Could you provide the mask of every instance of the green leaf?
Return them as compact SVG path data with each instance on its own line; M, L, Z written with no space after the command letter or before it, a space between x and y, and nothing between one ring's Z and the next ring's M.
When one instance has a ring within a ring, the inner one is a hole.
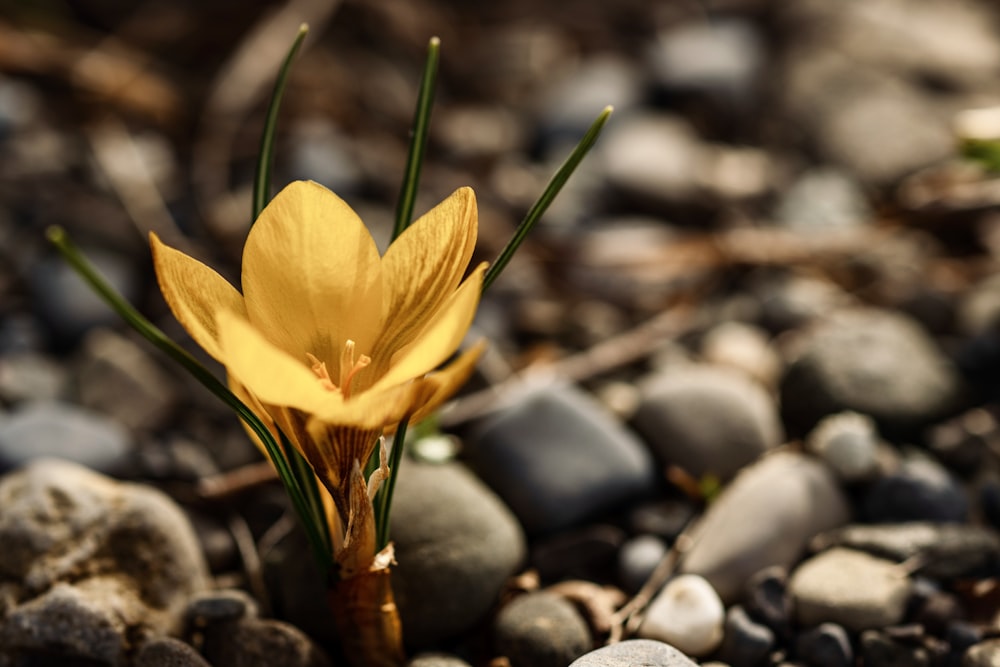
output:
M429 125L439 61L440 41L436 36L429 41L426 61L419 91L414 117L413 126L404 176L397 205L392 240L396 239L411 224L429 130Z
M542 194L525 216L511 239L488 269L484 277L482 291L485 292L505 268L529 232L540 219L588 152L592 148L605 124L613 111L612 107L608 106L601 113L569 156L550 181Z
M257 219L264 208L270 200L271 173L273 164L274 146L279 111L292 63L308 32L308 25L303 23L279 71L268 108L256 167L253 191L253 206L251 223Z
M376 496L375 503L375 508L377 539L377 551L385 547L389 540L389 521L391 506L395 485L399 472L404 450L406 432L408 425L408 419L404 419L399 424L395 433L389 462L390 475Z

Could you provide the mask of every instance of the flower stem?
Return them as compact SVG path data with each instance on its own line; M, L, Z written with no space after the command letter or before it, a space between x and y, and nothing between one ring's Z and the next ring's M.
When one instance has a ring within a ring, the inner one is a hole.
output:
M389 476L377 495L375 508L376 518L376 549L381 551L389 542L389 521L392 499L397 478L400 470L405 438L408 426L408 419L405 419L398 424L390 454L389 469Z
M540 197L530 209L510 240L487 270L483 280L482 291L485 292L505 268L529 232L542 216L595 142L613 110L612 106L607 106L594 122L570 155L550 181Z

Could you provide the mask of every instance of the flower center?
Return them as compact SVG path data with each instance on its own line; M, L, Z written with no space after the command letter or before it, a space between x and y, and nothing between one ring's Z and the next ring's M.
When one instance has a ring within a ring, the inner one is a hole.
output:
M351 392L351 383L356 374L371 363L371 358L363 354L355 360L355 341L348 339L341 351L339 384L335 384L331 378L325 363L310 353L306 353L307 359L311 365L311 369L317 377L324 388L330 391L341 393L344 399L350 398Z

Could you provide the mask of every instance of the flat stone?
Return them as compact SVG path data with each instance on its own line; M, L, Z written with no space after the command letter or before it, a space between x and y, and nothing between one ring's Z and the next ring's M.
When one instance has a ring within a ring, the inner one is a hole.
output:
M850 638L848 634L843 627L834 623L824 623L805 632L798 637L796 643L796 653L803 662L810 667L852 667L854 663L854 653Z
M303 631L287 623L271 619L246 618L236 622L211 626L205 636L202 652L213 667L245 667L249 665L281 665L285 667L333 667L328 657Z
M875 482L863 497L863 513L866 520L873 522L906 522L910 521L961 522L966 520L970 504L964 488L948 470L931 458L919 455L906 458L896 470Z
M470 463L478 474L509 506L529 534L539 535L567 528L651 492L654 484L655 470L651 457L642 443L609 414L598 402L580 390L568 385L554 385L546 388L527 391L512 399L512 403L481 427L468 445Z
M850 549L835 547L813 557L803 563L793 572L789 584L789 591L793 599L798 622L807 627L829 622L835 623L856 632L868 629L881 628L898 623L903 619L912 588L911 582L895 563Z
M450 654L438 652L429 652L416 655L406 663L406 667L472 667L469 663L458 657Z
M178 639L167 637L158 637L144 643L135 658L134 667L212 667L194 647Z
M705 579L697 575L686 574L676 577L667 583L649 604L637 633L640 638L663 641L693 657L704 657L716 649L722 641L725 609L715 590Z
M454 463L437 465L404 461L397 481L390 524L390 534L395 544L398 564L393 570L392 584L408 644L414 647L426 647L463 632L480 622L497 602L505 582L525 562L526 542L518 522L498 498L463 466Z
M769 566L791 567L805 551L810 540L817 534L846 524L850 515L847 500L833 475L825 465L811 457L790 451L780 451L769 455L743 470L721 493L690 533L694 543L681 562L681 571L703 575L726 602L736 601L746 594L746 583L755 573Z
M806 439L806 448L822 459L846 482L857 482L871 480L879 471L879 438L875 423L870 417L854 412L848 411L824 417L808 435Z

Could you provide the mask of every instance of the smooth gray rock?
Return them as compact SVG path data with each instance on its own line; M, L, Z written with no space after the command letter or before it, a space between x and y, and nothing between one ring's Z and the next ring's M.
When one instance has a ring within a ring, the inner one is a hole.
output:
M69 378L66 369L51 358L36 352L24 351L2 355L0 359L0 396L6 403L15 403L23 401L51 401L65 397Z
M962 659L961 667L996 667L1000 662L1000 639L988 639L972 646L968 649Z
M753 620L742 606L736 605L727 610L723 642L718 652L719 658L731 667L754 667L763 663L775 644L775 636L770 628Z
M627 592L636 593L649 578L655 569L667 554L668 550L666 542L658 536L647 534L643 534L632 538L623 544L619 551L617 568L619 581Z
M796 653L800 660L810 667L851 667L855 664L854 653L850 637L843 627L834 623L823 623L798 636L795 643Z
M525 537L516 519L495 495L460 464L422 464L407 460L403 463L394 494L390 533L395 544L398 564L394 569L392 583L408 645L415 647L429 646L445 638L457 635L478 623L497 602L504 583L522 564L526 555Z
M807 449L826 462L844 482L858 482L872 479L879 471L879 438L874 421L868 417L855 412L848 411L824 417L808 435L805 442Z
M861 633L859 644L860 657L866 667L895 667L903 664L909 667L928 667L933 664L930 653L924 646L895 639L884 632L877 630L867 630Z
M529 534L538 535L564 529L628 501L642 497L652 491L656 474L652 459L645 447L595 400L575 387L559 384L527 391L512 399L512 403L482 426L469 444L469 459L477 473L511 508Z
M494 623L495 649L498 654L507 657L516 667L561 667L568 664L591 649L593 643L588 625L570 602L557 594L541 591L524 594L516 598L501 609Z
M848 503L834 476L824 464L808 456L790 451L779 451L771 454L741 472L722 492L691 532L693 544L681 564L681 571L700 574L710 581L724 601L733 602L744 595L747 579L766 567L777 565L789 568L798 560L813 535L847 524L850 516Z
M436 652L420 653L415 656L406 663L406 667L472 667L469 663L459 657L445 653Z
M126 430L118 423L100 414L62 402L41 401L22 404L6 419L0 422L0 471L7 470L44 457L56 457L77 463L100 472L112 473L122 469L132 448L132 442Z
M919 573L936 579L971 578L986 576L1000 567L1000 537L996 530L981 525L928 522L908 522L897 524L856 524L834 530L816 537L814 548L825 549L835 545L867 552L879 557L901 562L917 558L921 564Z
M803 334L796 342L795 357L788 366L781 388L783 411L788 422L796 429L807 430L824 416L846 410L853 410L873 417L881 427L912 431L946 414L958 405L963 390L957 371L922 328L912 319L896 312L867 308L839 311Z
M636 667L640 665L644 667L696 667L696 663L675 648L663 642L641 639L633 639L606 646L588 653L571 663L569 667Z
M677 465L695 477L711 474L727 481L744 466L781 442L782 430L775 402L763 387L737 371L705 365L684 367L659 373L644 380L640 385L642 400L633 421L661 462L668 465Z
M789 584L789 592L794 602L796 618L803 626L812 626L831 621L853 631L885 627L898 623L903 619L913 584L895 563L855 550L835 547L810 558L799 566L792 574Z
M145 486L117 482L69 462L44 458L0 479L0 544L4 545L0 574L9 581L11 600L0 622L0 648L27 654L53 652L69 657L121 663L136 636L166 634L180 630L187 598L207 586L208 574L202 553L184 513L163 493Z
M858 183L848 173L835 169L822 167L805 172L783 194L778 204L775 216L779 222L788 227L806 232L845 229L865 224L873 214L863 191Z

